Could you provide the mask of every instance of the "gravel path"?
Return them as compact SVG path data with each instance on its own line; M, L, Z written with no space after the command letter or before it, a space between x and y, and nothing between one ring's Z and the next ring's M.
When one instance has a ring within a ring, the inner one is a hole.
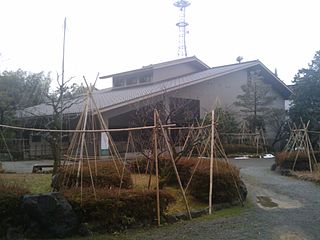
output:
M276 173L270 171L270 167L273 162L271 159L259 159L255 160L238 160L233 162L241 168L241 174L250 192L249 197L253 203L253 207L245 209L244 213L239 216L214 220L205 220L201 221L195 220L176 224L172 226L148 231L143 233L127 236L128 239L224 239L228 240L235 239L280 239L287 240L307 239L312 240L320 239L320 186L313 183L302 181L287 177L281 176ZM259 203L257 201L257 197L261 200L267 200Z

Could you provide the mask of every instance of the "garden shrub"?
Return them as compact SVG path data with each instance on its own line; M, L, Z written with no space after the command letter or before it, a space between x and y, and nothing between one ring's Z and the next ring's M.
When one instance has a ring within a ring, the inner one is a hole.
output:
M132 174L133 173L139 173L143 174L146 173L146 170L148 166L148 173L149 171L151 166L150 165L152 164L148 164L148 159L145 157L138 157L140 158L132 159L130 162L129 168Z
M21 209L22 199L23 195L28 194L28 190L25 189L18 186L11 185L7 185L0 183L0 239L5 236L8 228L11 227L16 227L23 224L22 220L23 220Z
M297 153L298 152L294 151L292 152L280 152L276 154L275 159L277 166L278 166L282 169L287 169L292 170ZM298 155L295 166L294 170L297 171L309 171L310 169L308 156L306 152L299 152ZM317 162L319 162L320 160L320 152L318 151L314 152ZM311 167L314 168L314 166Z
M229 163L219 160L214 160L213 169L214 176L213 183L213 203L222 203L231 202L235 201L239 199L239 194L237 188L240 190L241 196L244 201L246 197L246 190L244 185L240 178L239 169ZM198 167L195 172L189 187L190 194L200 201L208 201L209 193L210 162L209 159L201 159ZM183 185L186 186L190 178L195 167L199 160L199 158L181 158L176 162L177 169L179 173L180 179ZM173 172L170 177L169 183L177 183L176 176Z
M246 197L246 190L244 185L240 178L239 173L239 169L232 165L215 159L213 166L213 195L212 199L213 203L230 203L239 200L239 194L241 194L241 199L244 201ZM193 196L199 200L204 202L208 201L209 195L210 166L209 161L201 160L203 161L195 173L190 186L190 192Z
M64 194L73 207L82 222L93 226L93 231L109 231L122 230L133 225L150 224L154 224L157 218L156 201L156 190L144 190L122 189L119 196L117 189L110 190L100 189L96 189L97 200L95 200L91 188L84 188L83 193L82 203L81 205L80 190L65 190ZM163 215L169 204L174 202L174 198L168 193L164 191L160 191L160 203L161 215Z
M154 159L152 159L148 160L147 158L143 157L140 158L136 159L131 161L130 165L129 169L130 168L131 173L139 173L143 174L147 172L148 174L152 168L152 173L155 174L155 166L151 166L154 165ZM171 160L167 159L165 159L167 161L162 161L164 159L158 159L160 160L158 161L159 167L159 172L163 171L166 167L171 166ZM146 171L147 169L148 167L148 171Z
M214 160L214 187L213 203L223 203L235 201L239 199L239 194L237 188L239 189L242 199L245 200L246 196L246 188L240 178L239 169L229 163L219 160ZM201 159L199 166L195 172L188 191L197 199L201 201L208 201L209 193L209 179L210 163L209 159ZM200 159L195 157L189 159L186 157L181 157L176 163L177 168L182 185L185 187L189 181L194 168ZM159 161L160 187L167 184L177 184L177 178L172 166L171 160L167 158L160 158ZM167 166L166 171L164 170L163 166Z
M95 175L95 163L91 160L90 165L91 171L93 176L94 182L95 187L100 188L119 188L120 185L121 175L123 169L123 165L119 163L116 164L112 161L105 161L97 162L97 175ZM68 188L76 186L77 178L77 163L73 171L71 172L72 166L66 167L59 169L59 177L58 184L59 186L63 185L63 186ZM83 167L82 187L88 187L92 186L91 179L88 162ZM127 188L129 189L133 187L133 183L130 172L125 167L124 169L123 179L122 183L121 188ZM118 174L117 168L120 172Z
M0 174L5 172L3 168L2 167L2 163L0 161Z

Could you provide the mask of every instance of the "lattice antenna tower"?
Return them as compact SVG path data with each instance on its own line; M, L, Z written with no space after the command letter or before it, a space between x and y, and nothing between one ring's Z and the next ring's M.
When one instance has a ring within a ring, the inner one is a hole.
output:
M181 57L187 57L186 37L187 31L186 32L186 28L189 24L185 21L185 13L186 9L190 4L190 2L186 0L178 0L174 2L174 6L179 8L179 22L175 24L177 25L179 29L179 39L178 56Z

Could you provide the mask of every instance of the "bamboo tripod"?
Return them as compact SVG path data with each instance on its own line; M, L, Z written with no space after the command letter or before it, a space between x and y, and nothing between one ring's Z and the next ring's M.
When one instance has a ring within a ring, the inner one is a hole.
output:
M159 164L159 154L158 150L160 145L164 145L169 156L186 208L189 219L192 218L188 200L186 195L193 177L198 168L200 161L204 158L210 161L209 208L209 213L212 214L212 197L214 193L214 173L218 171L218 167L213 166L217 159L221 157L224 161L228 161L215 126L214 112L211 113L211 125L205 125L205 118L199 123L190 127L177 127L173 124L164 125L157 110L154 110L154 121L153 126L121 129L108 129L108 128L94 99L92 93L94 86L88 85L86 79L84 78L87 88L87 95L83 110L81 114L75 130L63 130L59 131L73 133L70 145L65 156L65 160L62 166L66 170L62 181L69 181L70 173L76 173L77 178L75 187L79 189L81 193L81 202L83 191L83 173L84 163L88 165L92 188L92 192L96 199L95 178L99 171L97 163L98 157L97 143L99 138L97 134L104 132L108 138L107 140L110 146L110 155L108 159L113 161L119 177L120 177L119 188L119 194L121 189L123 176L127 159L127 154L122 157L119 152L115 143L110 133L119 131L128 132L128 136L126 148L128 154L130 146L134 152L134 140L132 134L133 131L153 130L153 157L155 168L157 197L157 217L158 225L161 225L160 212ZM191 158L192 153L196 152L199 159L185 187L182 185L179 173L176 164L176 160L173 153L173 146L169 138L169 131L178 130L184 130L188 131L183 144L182 149L186 149L191 140L202 143L199 145L194 145L188 150L187 157ZM44 132L56 131L45 129L23 129L26 130ZM89 156L92 151L93 157ZM17 130L18 127L11 127ZM234 183L239 190L236 182ZM91 165L92 161L95 164Z
M306 124L301 121L302 125L302 129L298 129L294 124L294 129L291 129L291 134L287 143L284 149L284 151L289 153L289 156L294 153L295 153L295 157L294 162L292 167L292 171L294 171L296 166L297 160L300 154L300 153L304 153L307 155L309 167L309 171L311 172L315 169L318 169L318 165L311 142L309 137L309 133L308 129L310 122L309 120Z

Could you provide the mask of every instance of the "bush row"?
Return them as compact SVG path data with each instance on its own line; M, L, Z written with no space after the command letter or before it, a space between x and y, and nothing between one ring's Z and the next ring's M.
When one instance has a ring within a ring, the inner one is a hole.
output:
M7 185L0 183L0 239L5 236L8 228L12 226L17 226L21 224L23 219L21 211L22 197L24 195L30 193L25 189L18 186Z
M0 174L5 172L2 166L2 163L0 161Z
M239 170L231 164L224 162L218 161L220 160L214 162L213 175L213 197L212 199L213 203L223 203L232 202L238 200L244 201L246 199L247 191L245 186L241 180L239 174ZM190 192L193 196L202 201L208 201L209 195L209 187L210 171L210 167L208 161L201 164L195 173L190 187Z
M92 231L103 231L107 230L110 231L121 230L133 225L150 224L154 224L157 218L156 201L156 190L143 190L122 189L119 194L118 190L114 189L115 190L96 189L96 195L97 199L95 200L91 188L84 188L83 193L82 204L79 191L69 189L63 193L73 207L81 222L85 222L92 226ZM161 215L163 215L169 204L173 202L174 198L168 193L164 191L160 191L160 205Z
M309 158L306 152L302 152L296 153L298 152L294 151L292 152L280 152L276 154L275 159L277 166L278 166L283 169L287 169L292 170L294 165L295 159L297 158L294 170L297 171L309 171L310 169ZM320 151L315 151L314 154L316 158L317 162L319 162L320 160ZM312 165L312 169L316 168L315 167L313 162ZM298 158L297 155L297 153L298 154Z
M257 146L252 145L240 144L224 144L223 146L226 154L228 155L237 154L257 154ZM258 153L260 153L264 152L264 151L263 147L259 146L258 149Z
M246 189L240 178L239 169L231 164L221 160L214 160L213 168L214 174L214 186L213 203L221 203L232 202L239 199L239 191L243 200L246 198ZM210 159L201 159L190 184L189 188L190 194L200 201L207 201L209 195ZM198 158L193 158L187 159L186 157L182 157L175 163L178 171L181 182L185 186L187 185L195 167L200 159ZM172 166L171 160L166 158L161 158L159 161L160 184L177 184L177 178ZM139 167L145 171L147 164L147 159L139 159ZM135 170L138 170L133 167L130 168ZM135 167L138 164L134 163Z
M133 182L130 173L127 169L123 167L123 164L119 163L115 163L109 160L110 161L102 161L97 162L97 167L94 161L90 161L90 167L88 163L84 163L83 167L82 178L82 187L92 187L92 182L90 173L90 169L93 177L95 187L100 188L106 188L110 189L115 188L119 188L121 179L122 171L123 173L123 177L122 181L121 188L129 189L133 187ZM69 188L76 186L77 180L77 172L78 166L76 162L75 166L61 167L59 170L58 177L54 185L58 187L55 188L59 189L63 186ZM97 169L97 172L94 170Z
M227 162L220 160L214 160L213 165L213 203L221 203L232 202L239 199L239 189L242 194L241 198L245 201L246 195L246 190L240 178L239 169ZM209 192L210 168L210 163L209 159L204 159L192 158L188 160L187 158L182 158L176 164L178 169L181 181L185 186L188 182L197 163L199 162L198 166L193 176L192 180L190 184L190 194L200 201L208 202ZM176 178L176 175L171 177Z

